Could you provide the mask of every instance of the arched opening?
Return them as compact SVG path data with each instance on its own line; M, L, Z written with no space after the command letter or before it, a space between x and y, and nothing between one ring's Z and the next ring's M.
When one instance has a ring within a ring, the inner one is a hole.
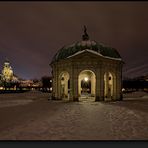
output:
M69 79L70 79L69 73L65 71L66 72L63 72L61 73L59 78L60 82L60 98L62 98L64 100L69 100L69 95L70 83Z
M104 75L104 96L105 100L112 100L114 95L114 79L115 79L112 73L110 72L106 72Z
M84 101L88 100L95 101L95 97L96 83L96 78L95 73L90 70L84 70L81 72L80 73L78 77L78 89L79 101L83 101L86 100Z

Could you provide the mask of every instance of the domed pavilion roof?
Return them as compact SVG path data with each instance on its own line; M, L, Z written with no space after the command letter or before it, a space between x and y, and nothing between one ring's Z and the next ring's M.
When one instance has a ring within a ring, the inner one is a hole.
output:
M121 57L117 50L114 48L109 47L95 41L89 39L89 37L86 31L86 27L84 25L84 35L82 37L82 41L79 41L67 46L62 47L55 55L53 58L51 63L56 62L54 61L58 61L62 59L65 59L74 55L82 51L87 50L92 51L92 52L103 56L107 58L112 58L116 59L121 60Z

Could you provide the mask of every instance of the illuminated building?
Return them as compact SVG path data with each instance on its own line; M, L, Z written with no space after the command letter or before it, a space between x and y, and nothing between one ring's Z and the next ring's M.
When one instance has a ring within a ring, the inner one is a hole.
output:
M89 97L93 97L94 101L117 100L122 100L121 92L122 94L122 70L123 62L119 54L116 49L108 47L102 44L92 40L90 40L85 26L84 27L84 34L82 37L82 41L79 41L71 45L65 46L58 51L53 58L51 63L53 79L52 95L53 99L66 99L70 101L78 101L84 96Z
M15 75L14 74L11 65L10 67L10 62L7 60L5 60L2 71L1 76L1 81L8 82L17 82L18 80L17 76Z

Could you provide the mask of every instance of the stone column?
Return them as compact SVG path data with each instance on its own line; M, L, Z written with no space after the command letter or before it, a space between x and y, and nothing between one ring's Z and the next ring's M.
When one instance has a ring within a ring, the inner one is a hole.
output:
M109 94L108 88L109 90L109 73L107 72L105 72L105 76L104 74L103 79L105 78L104 87L104 98L108 98L109 96L108 92Z
M117 74L116 76L117 73L118 72L114 73L113 78L113 100L116 100L117 96Z
M104 97L108 96L107 95L107 83L106 85L107 81L106 75L105 73L103 80L104 78Z
M104 87L103 89L104 85L104 80L103 71L101 67L101 65L98 69L97 67L96 78L96 97L95 101L103 101L104 99Z
M114 76L113 75L111 76L110 85L109 83L111 90L110 94L111 93L112 100L113 99L114 91L113 93L114 89Z
M95 93L96 82L95 78L96 79L94 75L92 75L91 78L91 93L94 97Z
M78 101L78 80L77 69L73 67L72 66L70 73L70 96L69 100L72 101Z
M65 83L64 93L66 96L67 98L68 96L68 79L66 79L64 83Z
M78 75L78 96L82 95L81 94L81 79Z
M101 67L100 76L100 101L104 101L104 71Z
M69 97L69 101L73 101L73 81L71 75L70 76L70 84Z
M61 83L61 79L59 77L60 73L58 71L57 76L57 85L56 83L57 87L57 100L61 100L62 99L61 96L61 88L62 90Z
M73 101L78 101L78 76L75 72L75 74L73 78L73 89L74 87L73 92Z

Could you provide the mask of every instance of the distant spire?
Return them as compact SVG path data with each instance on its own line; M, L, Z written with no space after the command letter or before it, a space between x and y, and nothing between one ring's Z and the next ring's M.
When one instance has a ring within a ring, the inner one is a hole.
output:
M82 40L89 40L89 37L87 33L87 29L85 25L84 26L84 34L82 36Z
M5 58L5 62L6 62L10 63L7 57Z

